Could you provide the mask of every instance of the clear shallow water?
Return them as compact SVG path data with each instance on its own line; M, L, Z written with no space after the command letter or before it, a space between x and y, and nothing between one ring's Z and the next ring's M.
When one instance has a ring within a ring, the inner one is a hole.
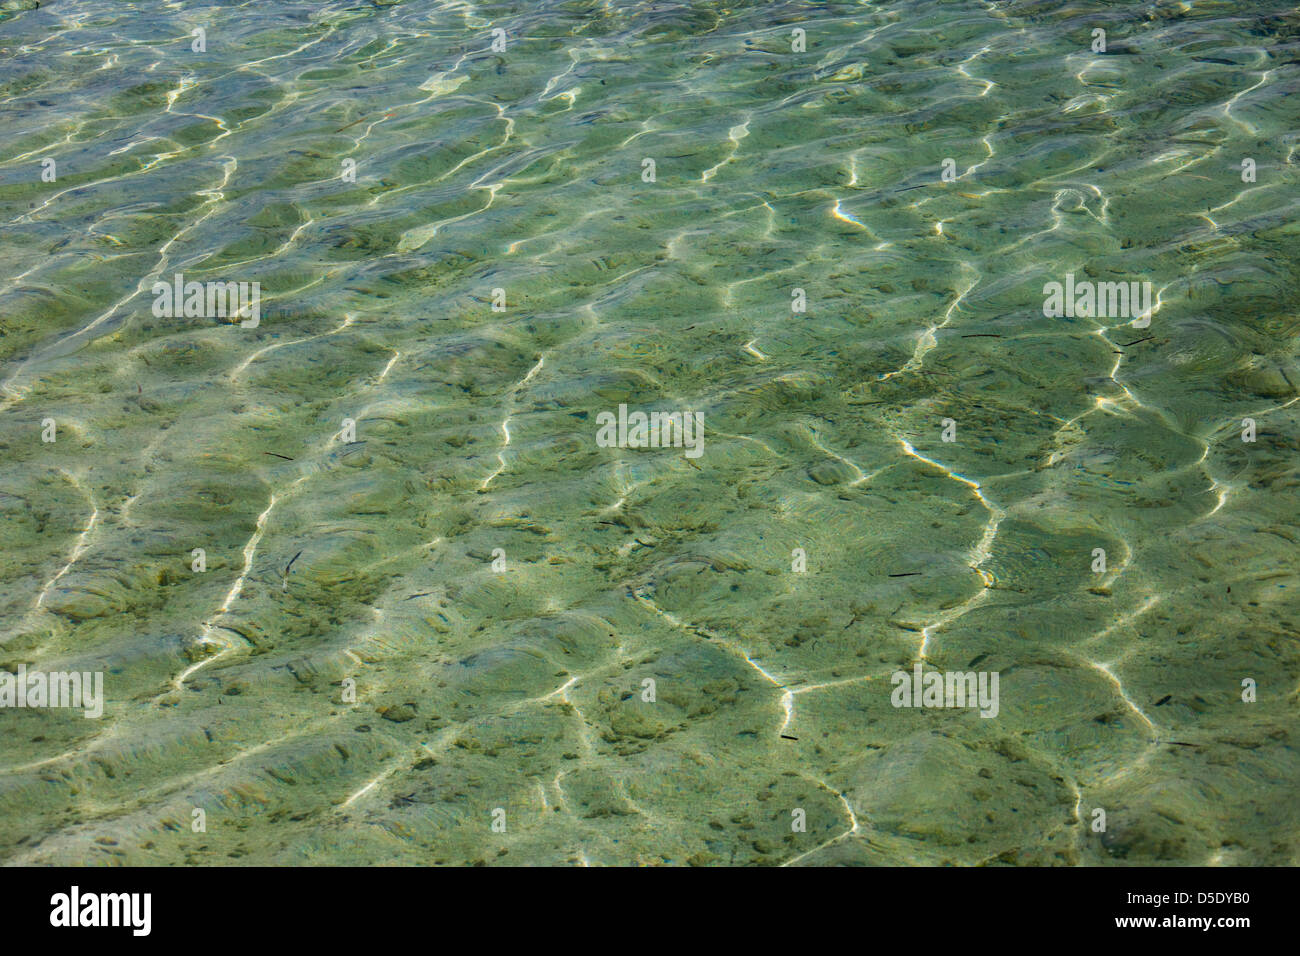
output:
M1297 814L1296 326L1298 16L1283 3L915 3L829 4L400 3L188 5L57 1L0 20L0 264L3 485L0 665L106 671L104 719L48 709L0 712L0 854L21 863L1294 863ZM261 325L154 316L151 285L180 271L187 279L261 282ZM927 667L1000 673L999 714L890 706L892 672ZM1043 316L1044 283L1149 280L1160 303L1148 330L1117 320ZM619 407L703 412L705 452L598 447L596 417ZM1241 418L1257 420L1258 441L1240 441ZM1107 30L1108 53L1091 52L1094 27ZM807 52L791 52L792 28L807 30ZM338 440L347 417L361 445Z

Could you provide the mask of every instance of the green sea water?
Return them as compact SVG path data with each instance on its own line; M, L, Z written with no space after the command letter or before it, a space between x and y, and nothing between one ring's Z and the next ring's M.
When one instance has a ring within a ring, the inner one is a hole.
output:
M1288 2L557 2L190 3L8 0L0 15L0 671L103 673L103 716L51 707L0 708L0 861L33 864L1275 865L1297 863L1300 665L1297 546L1300 16ZM997 674L996 716L967 707L896 707L895 679L921 672ZM700 453L597 440L618 408L701 415ZM1047 284L1151 283L1149 315L1044 315ZM158 291L182 281L258 283L258 322L165 308Z

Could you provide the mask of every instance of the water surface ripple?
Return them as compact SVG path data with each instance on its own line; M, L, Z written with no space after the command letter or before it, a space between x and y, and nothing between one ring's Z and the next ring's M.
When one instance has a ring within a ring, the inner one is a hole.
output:
M1297 830L1297 397L1300 16L1285 2L535 2L170 3L51 0L0 12L0 506L0 667L105 672L105 716L33 708L0 713L0 858L10 863L1295 864ZM1000 713L892 707L890 675L923 666L1000 674ZM620 406L704 414L704 454L597 446L597 416ZM155 315L152 286L180 272L187 280L260 282L261 323ZM1146 330L1124 318L1044 317L1044 283L1150 281L1158 304Z

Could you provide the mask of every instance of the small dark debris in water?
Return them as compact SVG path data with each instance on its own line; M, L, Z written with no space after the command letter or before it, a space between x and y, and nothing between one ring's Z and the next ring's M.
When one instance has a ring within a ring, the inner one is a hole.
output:
M781 739L785 739L795 741L796 741L800 738L784 734L781 734Z
M1192 743L1173 741L1167 741L1168 745L1173 745L1187 747L1197 747L1201 745Z
M286 566L284 574L287 575L293 565L303 552L301 549L290 561Z
M362 117L336 130L336 132L341 132L364 121L367 117ZM382 117L385 119L390 118L395 114L391 112Z
M1002 338L1002 334L992 333L973 333L971 334L963 334L961 338L985 337Z
M978 655L969 662L968 667L975 667L989 657L988 653L983 653Z
M273 456L288 461L292 461L295 460L290 457L271 452L264 452L264 454Z
M1128 343L1120 343L1122 348L1126 348L1154 339L1155 335L1150 335Z
M900 573L889 573L888 576L892 578L912 576L919 576L924 572L902 572Z
M1166 696L1157 702L1156 702L1155 706L1161 706L1167 703L1172 699L1172 695L1166 695Z

